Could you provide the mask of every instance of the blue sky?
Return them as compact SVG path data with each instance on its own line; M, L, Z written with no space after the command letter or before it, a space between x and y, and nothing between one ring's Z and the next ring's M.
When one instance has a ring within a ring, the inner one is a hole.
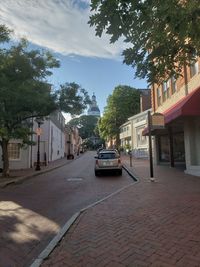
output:
M121 40L114 44L109 44L109 36L105 35L100 38L96 37L94 28L90 28L87 22L90 14L89 6L90 0L5 0L1 2L0 11L0 23L5 24L12 29L14 29L14 38L26 37L33 45L49 49L60 60L61 66L59 69L55 69L53 75L49 80L56 86L65 82L76 82L86 89L90 95L95 94L102 114L108 96L112 93L113 89L118 85L129 85L138 88L146 88L147 84L145 80L134 79L134 70L130 67L122 63L123 59L120 55L126 45Z

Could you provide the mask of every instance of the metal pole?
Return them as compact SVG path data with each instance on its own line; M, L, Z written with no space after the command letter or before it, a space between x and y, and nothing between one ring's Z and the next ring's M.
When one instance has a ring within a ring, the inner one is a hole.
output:
M33 140L33 117L32 119L32 127L31 132L32 130L31 135L31 141L30 156L30 168L34 167L33 166L33 144L32 146Z
M148 112L148 123L149 139L149 154L150 170L150 177L153 178L154 174L153 176L153 163L152 148L152 144L151 131L151 127L152 129L151 124L151 115L149 110ZM150 179L153 181L155 179Z
M132 152L130 151L129 155L130 153L130 167L132 167Z
M35 170L37 171L41 170L40 165L40 124L38 121L38 144L37 157L37 161Z

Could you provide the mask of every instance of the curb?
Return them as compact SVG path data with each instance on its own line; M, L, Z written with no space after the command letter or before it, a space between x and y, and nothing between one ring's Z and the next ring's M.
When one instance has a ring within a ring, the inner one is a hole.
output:
M65 164L64 164L57 166L53 167L49 169L44 170L34 173L31 174L26 176L23 176L19 178L4 182L0 183L0 188L3 188L9 185L14 184L19 184L25 180L33 177L38 176L44 173L46 173L58 168L63 166L67 164L66 162Z
M55 248L60 241L80 215L89 209L112 197L117 194L126 189L134 185L139 182L131 172L130 170L123 166L123 167L133 179L136 182L131 184L130 184L121 188L105 197L87 206L76 213L69 219L57 234L47 246L39 255L29 267L40 267L44 260L48 258L48 257Z
M38 176L44 173L47 173L51 171L64 166L74 161L75 160L77 160L80 156L70 161L66 161L66 162L60 165L47 169L42 170L31 174L29 175L20 177L15 179L11 179L10 181L0 182L0 188L4 188L9 185L14 184L19 184L23 182L25 180L33 177Z
M38 257L30 266L31 267L40 267L43 262L49 255L57 245L71 226L79 216L80 214L80 212L77 212L67 221L63 227L58 233L52 240L44 250L40 253Z
M135 176L137 175L135 174L129 169L130 168L125 165L127 164L123 164L123 166L122 166L125 171L132 177L134 181L138 182L139 181L139 177Z

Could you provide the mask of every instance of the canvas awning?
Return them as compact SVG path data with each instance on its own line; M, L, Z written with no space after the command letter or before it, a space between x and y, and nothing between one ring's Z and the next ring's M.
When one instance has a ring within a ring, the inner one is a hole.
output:
M174 105L169 109L164 112L163 114L165 118L165 124L167 124L176 119L182 116L200 116L200 87L199 87L183 98Z
M173 121L174 120L180 118L178 117L191 116L200 116L200 87L197 88L197 89L193 91L189 94L180 100L175 104L167 110L164 112L163 112L165 124L166 125ZM148 135L149 131L148 127L147 127L143 130L142 135ZM156 133L156 130L154 129L151 131L153 135L154 134Z

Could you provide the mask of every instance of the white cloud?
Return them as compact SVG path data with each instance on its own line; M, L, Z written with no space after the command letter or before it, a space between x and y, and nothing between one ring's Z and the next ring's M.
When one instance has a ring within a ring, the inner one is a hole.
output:
M89 14L89 5L86 9L86 4L88 4L90 0L5 0L1 2L0 9L0 23L5 24L14 30L17 37L25 37L34 44L42 46L65 55L73 54L77 55L93 57L98 57L111 58L118 57L122 50L122 41L114 45L109 44L109 37L105 36L102 38L96 38L94 28L90 28L88 24ZM84 4L84 8L80 7Z

